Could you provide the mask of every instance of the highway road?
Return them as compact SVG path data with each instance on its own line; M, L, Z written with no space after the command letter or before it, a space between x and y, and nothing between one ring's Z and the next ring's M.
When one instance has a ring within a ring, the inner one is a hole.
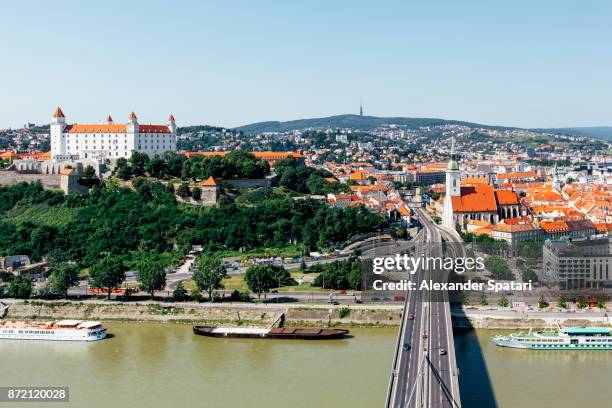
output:
M416 291L408 292L392 371L386 407L460 407L460 401L454 351L453 339L448 298L445 294ZM423 228L417 239L417 252L429 257L442 256L442 236L449 241L455 240L449 233L440 229L419 209L415 209ZM443 271L420 270L417 274L417 282L427 279L441 280L446 277L441 275ZM411 347L408 351L405 346L408 341ZM410 314L414 315L414 320L407 319Z

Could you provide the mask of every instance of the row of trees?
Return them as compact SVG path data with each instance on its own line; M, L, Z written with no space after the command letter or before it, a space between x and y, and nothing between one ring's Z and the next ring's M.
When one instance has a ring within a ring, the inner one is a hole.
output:
M185 179L190 179L194 180L198 179L203 180L212 177L224 179L239 178L245 178L249 179L262 178L269 174L270 170L268 162L257 158L248 152L241 150L235 150L223 156L193 156L184 162L181 171L181 177Z
M224 289L223 281L227 275L226 269L219 257L207 255L202 255L195 260L193 278L198 292L203 291L207 293L209 301L212 300L215 291ZM245 275L245 280L249 289L259 296L277 287L297 284L283 267L272 265L256 265L249 268ZM97 261L90 269L89 286L106 290L109 300L113 290L119 287L125 278L125 267L120 258L111 256L106 256ZM150 255L138 262L137 266L139 277L139 290L150 294L152 299L156 291L162 291L166 285L166 276L165 263L154 255ZM67 298L69 288L76 286L79 281L78 269L74 263L60 262L50 264L50 292L56 295ZM21 276L11 277L7 292L8 296L18 298L29 298L33 292L31 282L28 278ZM180 301L188 298L187 292L181 282L174 292L174 299Z
M129 160L124 158L119 158L113 173L121 179L128 180L134 177L144 176L145 173L155 178L180 177L183 164L187 159L183 156L170 151L166 152L162 155L154 155L151 159L146 153L133 151Z
M224 179L235 178L261 178L270 173L269 164L265 161L257 158L245 151L237 150L222 156L194 156L189 159L182 155L169 151L161 155L155 155L151 158L145 153L134 151L129 159L119 158L113 173L121 179L126 180L136 177L147 175L158 179L167 178L182 178L186 180L206 179L211 176Z
M307 270L309 272L317 272L320 274L313 280L313 286L321 287L325 289L346 290L361 290L362 283L361 279L362 273L362 265L360 260L356 259L349 259L349 260L330 262L332 263L314 265Z

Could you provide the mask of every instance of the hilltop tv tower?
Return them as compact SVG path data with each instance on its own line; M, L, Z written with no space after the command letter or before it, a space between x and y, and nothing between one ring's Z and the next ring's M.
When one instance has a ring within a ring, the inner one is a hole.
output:
M360 106L359 115L362 116L363 116L363 98L361 98Z

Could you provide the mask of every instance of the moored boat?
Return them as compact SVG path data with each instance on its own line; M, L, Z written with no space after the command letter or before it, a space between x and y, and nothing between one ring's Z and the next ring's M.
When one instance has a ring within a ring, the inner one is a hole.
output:
M278 327L270 328L228 327L202 326L193 326L193 334L211 337L248 338L290 339L313 340L339 339L345 336L349 331L345 329L325 328L282 328Z
M106 337L106 330L100 322L92 321L69 320L49 321L44 322L40 321L0 320L0 339L31 340L79 341L93 341L102 339Z
M610 328L598 327L575 327L563 328L559 327L558 331L534 331L514 333L506 336L500 335L492 337L492 341L497 345L501 347L505 347L538 350L612 350L612 331Z

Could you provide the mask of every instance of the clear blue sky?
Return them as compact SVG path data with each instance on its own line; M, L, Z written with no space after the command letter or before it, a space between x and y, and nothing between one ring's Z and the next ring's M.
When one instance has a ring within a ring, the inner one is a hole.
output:
M285 120L357 112L363 95L366 115L432 117L528 127L612 125L612 1L515 0L511 1L413 1L183 1L75 2L65 1L12 1L3 4L0 19L0 127L20 126L27 121L46 124L55 107L60 104L70 122L98 122L111 113L116 121L124 121L133 109L142 123L161 122L172 112L180 125L203 124L234 126L265 120Z

